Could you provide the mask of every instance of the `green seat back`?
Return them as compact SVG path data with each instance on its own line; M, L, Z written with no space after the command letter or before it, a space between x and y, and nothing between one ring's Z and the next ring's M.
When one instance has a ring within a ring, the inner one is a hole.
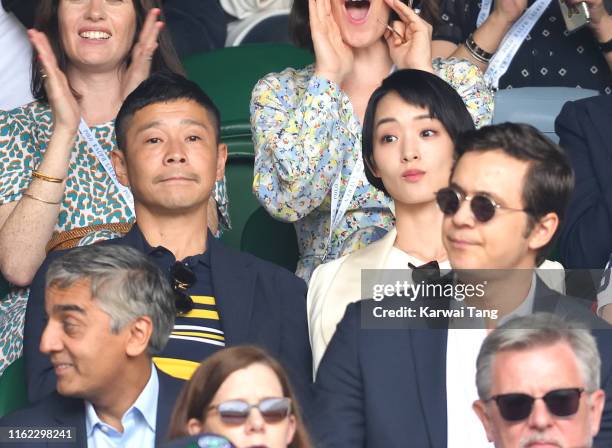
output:
M8 367L0 377L0 417L1 417L28 404L26 384L25 383L25 375L23 358L19 358Z
M296 270L299 253L297 239L294 226L292 224L279 221L272 218L263 207L258 207L249 217L242 232L241 245L241 250L251 253L261 258L275 263L284 267L293 272Z
M273 262L295 272L298 256L297 241L293 225L275 220L260 206L252 191L254 154L246 153L231 152L226 163L226 177L230 207L230 214L232 222L232 230L224 232L222 239L224 243L236 249L250 253L258 257ZM245 146L247 142L242 142Z
M261 43L225 48L214 51L191 56L183 61L185 68L190 79L194 80L213 100L221 112L222 124L231 123L249 123L249 106L252 90L259 79L271 72L281 71L288 67L301 68L313 62L314 58L311 53L288 44L278 43Z

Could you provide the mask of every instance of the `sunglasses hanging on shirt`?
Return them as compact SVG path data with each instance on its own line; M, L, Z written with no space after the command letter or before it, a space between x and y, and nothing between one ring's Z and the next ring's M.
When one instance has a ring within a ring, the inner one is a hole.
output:
M192 269L185 263L178 261L176 261L169 270L172 277L172 288L175 294L175 306L178 314L180 315L189 313L194 307L194 303L192 299L186 291L194 285L196 281L196 276Z

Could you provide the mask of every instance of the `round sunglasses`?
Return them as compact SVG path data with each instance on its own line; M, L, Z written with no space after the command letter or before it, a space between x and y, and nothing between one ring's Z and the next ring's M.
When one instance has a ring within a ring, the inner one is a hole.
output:
M527 394L517 393L504 394L493 396L486 401L495 401L502 417L508 421L520 421L528 418L531 414L535 400L542 399L545 403L549 412L553 415L559 417L567 417L575 414L578 410L580 402L580 396L585 390L581 388L565 388L553 390L540 397L534 397Z
M494 216L497 210L500 209L529 213L528 209L519 209L502 206L498 204L490 197L483 194L467 195L451 187L440 189L436 194L436 200L439 207L443 214L449 216L455 215L459 209L463 201L469 201L471 210L474 216L478 221L483 223L491 220Z
M209 410L216 410L220 416L222 421L229 425L239 425L244 424L248 417L252 408L257 408L264 419L269 424L278 423L290 415L291 409L291 400L286 397L281 397L277 398L266 398L255 404L250 404L243 400L229 400L209 407Z

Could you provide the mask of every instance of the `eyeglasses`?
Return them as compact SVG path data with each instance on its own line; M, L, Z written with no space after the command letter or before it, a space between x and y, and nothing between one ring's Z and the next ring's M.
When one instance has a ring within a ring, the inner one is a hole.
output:
M462 201L470 201L470 207L473 214L478 221L483 223L491 220L494 216L497 209L502 209L529 213L528 209L519 209L502 206L498 204L491 198L483 194L477 194L472 196L464 194L451 187L440 189L436 194L436 200L439 207L443 214L449 216L456 214L460 207Z
M567 417L575 414L578 410L580 402L580 396L585 390L581 388L554 389L541 397L534 397L526 394L518 393L504 394L493 396L485 401L495 401L503 418L508 421L519 421L528 418L532 411L535 400L542 399L545 403L549 412L558 417Z
M216 409L224 423L231 425L239 425L244 424L248 417L252 408L257 408L266 422L270 424L277 423L289 416L291 409L291 399L284 397L279 398L268 398L262 399L258 404L250 404L243 400L234 400L226 401L210 407L209 410Z
M175 306L178 314L185 314L194 309L194 303L191 297L185 292L196 283L196 275L187 264L177 261L173 265L170 269L170 273L172 277L172 288L175 294Z

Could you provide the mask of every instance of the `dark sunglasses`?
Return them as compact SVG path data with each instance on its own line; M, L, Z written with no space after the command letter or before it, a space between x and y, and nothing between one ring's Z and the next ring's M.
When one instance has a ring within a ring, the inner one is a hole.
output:
M585 390L581 388L554 389L541 397L534 397L526 394L518 393L504 394L493 396L487 401L495 401L503 418L508 421L519 421L528 418L532 411L533 405L536 399L542 399L545 403L549 412L558 417L567 417L575 414L578 410L580 402L580 396Z
M170 269L170 273L172 277L172 288L175 294L175 306L178 314L185 314L194 309L194 303L191 297L185 292L196 283L196 275L187 264L178 261L174 263Z
M244 424L248 417L252 408L257 408L266 422L270 424L277 423L288 417L291 411L291 399L284 397L280 398L268 398L262 399L258 404L250 404L243 400L234 400L226 401L210 407L209 410L216 409L224 423L231 425L239 425Z
M456 214L460 207L461 203L465 200L470 202L470 207L473 214L478 221L483 223L491 220L494 216L497 209L503 209L512 211L527 212L529 210L505 207L498 204L491 198L483 194L478 194L471 196L464 194L451 187L440 189L436 194L436 200L439 207L443 214L449 216Z

